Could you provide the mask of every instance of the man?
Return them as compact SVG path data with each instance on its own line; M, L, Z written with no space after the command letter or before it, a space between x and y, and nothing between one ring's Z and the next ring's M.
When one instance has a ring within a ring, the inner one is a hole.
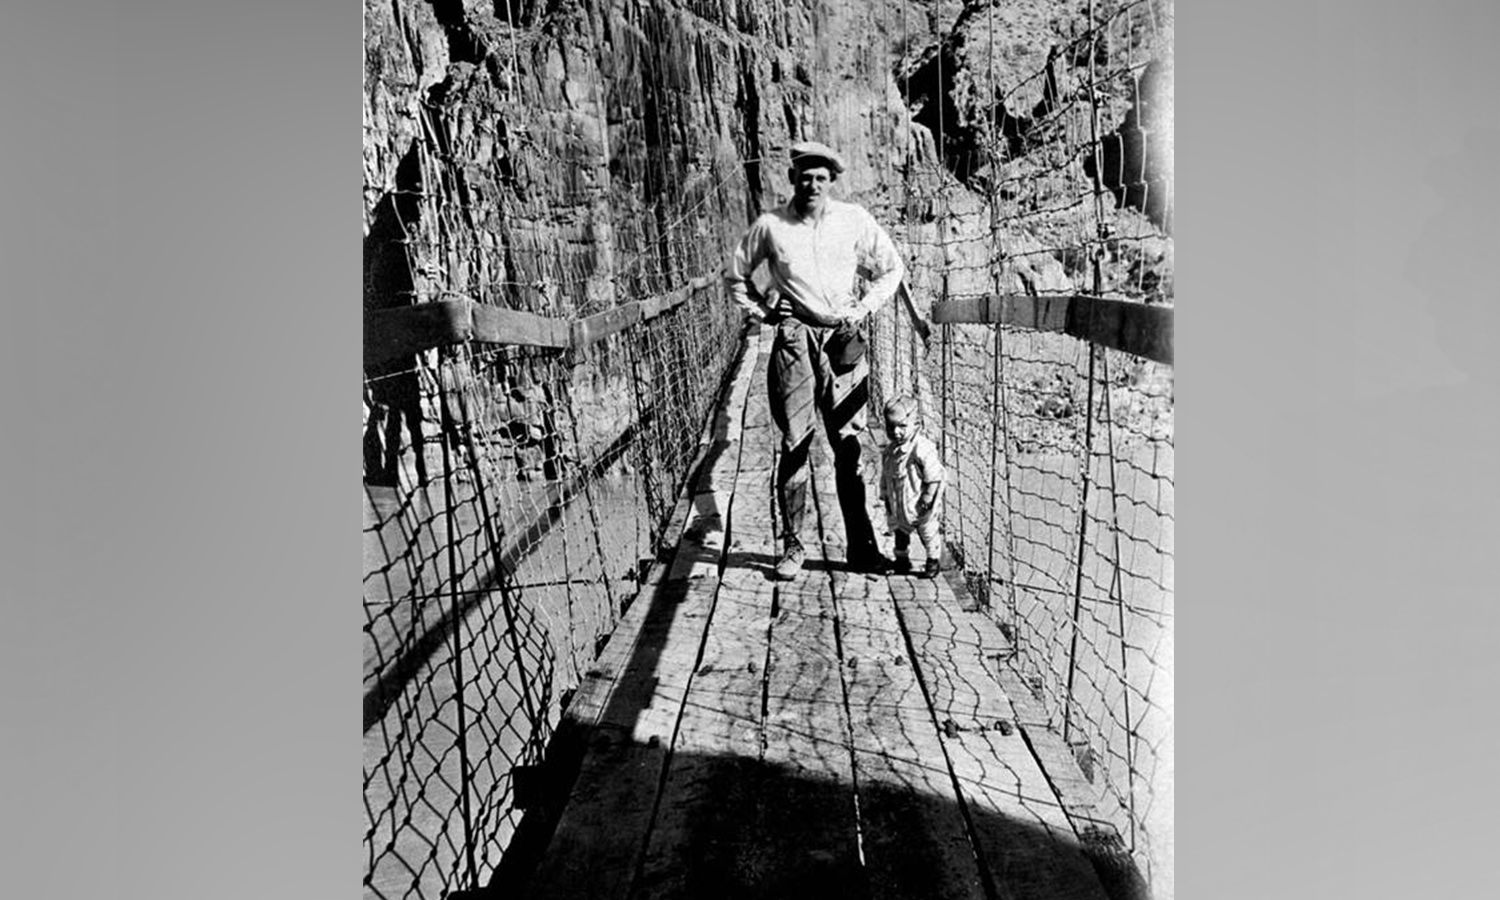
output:
M755 318L777 325L768 374L768 391L772 416L782 433L782 453L776 476L783 523L784 551L775 576L786 581L796 576L806 556L800 538L807 508L809 450L817 420L821 418L834 454L837 493L846 528L849 567L855 571L885 572L888 562L878 548L865 503L865 487L860 469L861 439L867 416L869 366L858 331L859 324L893 296L906 270L888 234L863 207L833 199L829 191L846 166L838 154L824 144L808 142L792 146L789 173L794 193L789 203L762 214L749 228L733 256L725 280L734 300ZM763 262L769 284L762 293L750 277Z

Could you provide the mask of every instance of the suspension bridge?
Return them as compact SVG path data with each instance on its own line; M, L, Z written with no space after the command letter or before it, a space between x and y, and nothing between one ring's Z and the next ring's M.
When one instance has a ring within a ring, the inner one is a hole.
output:
M718 273L754 205L767 197L786 138L763 130L692 157L679 136L713 117L714 103L681 100L722 70L769 94L745 35L721 10L687 19L671 4L628 4L614 27L590 3L571 37L611 47L615 70L569 55L568 42L518 10L487 30L441 6L396 2L393 40L419 54L420 15L438 16L450 55L486 63L447 71L399 128L367 110L367 128L405 135L367 180L364 439L364 890L367 898L524 897L1171 897L1173 370L1170 216L1149 127L1160 57L1124 52L1162 34L1160 3L1113 4L997 93L983 120L958 128L955 110L916 95L951 88L955 39L912 57L862 121L891 132L842 190L885 222L909 263L901 296L869 321L872 409L899 392L916 396L948 470L943 573L932 579L849 570L826 445L814 440L815 541L795 582L769 579L780 542L771 483L780 442L764 394L772 329L743 322ZM581 138L559 156L523 134L548 92L526 93L523 76L547 72L554 52L573 85L571 98L611 121L644 110L601 158ZM812 98L813 120L848 131L858 109ZM564 176L548 197L528 194L549 166ZM872 485L881 435L869 434L864 458ZM394 96L400 78L372 78ZM612 84L593 99L579 85Z

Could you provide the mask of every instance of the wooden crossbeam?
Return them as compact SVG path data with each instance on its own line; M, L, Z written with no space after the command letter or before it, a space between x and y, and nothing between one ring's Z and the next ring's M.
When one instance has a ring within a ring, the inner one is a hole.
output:
M981 297L956 299L934 303L931 320L939 324L1006 324L1036 330L1062 333L1169 365L1174 360L1174 314L1171 308L1080 295L1062 296L992 295Z
M428 349L466 340L472 329L472 320L466 299L428 303L377 311L366 311L364 319L363 350L366 365L407 357Z
M476 302L467 297L366 312L364 322L364 360L367 365L400 359L429 349L467 342L536 347L573 351L577 360L591 345L643 321L648 321L688 301L695 293L713 284L715 279L704 276L664 295L627 303L579 320L560 319Z
M568 322L531 313L482 304L468 300L473 322L471 340L483 343L519 345L561 349L569 347L572 341L571 329Z

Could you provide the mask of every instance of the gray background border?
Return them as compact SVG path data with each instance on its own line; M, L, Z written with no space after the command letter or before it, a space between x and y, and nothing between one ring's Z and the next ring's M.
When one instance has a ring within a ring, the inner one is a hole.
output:
M92 2L9 8L0 31L5 317L0 336L6 414L0 588L3 593L3 893L13 896L354 897L358 891L357 590L359 548L353 430L357 382L359 13L329 5ZM1488 563L1500 545L1496 460L1497 196L1496 9L1485 3L1182 3L1178 25L1179 420L1178 615L1177 880L1180 897L1486 897L1496 828L1489 809L1500 625Z

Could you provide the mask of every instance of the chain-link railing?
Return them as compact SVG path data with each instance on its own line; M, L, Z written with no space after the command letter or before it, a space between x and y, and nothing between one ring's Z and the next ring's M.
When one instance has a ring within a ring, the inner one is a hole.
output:
M739 315L716 276L760 186L745 179L760 161L697 146L692 166L669 135L711 133L681 94L693 52L670 50L683 37L652 4L634 5L613 39L615 71L578 70L604 62L569 57L556 90L605 85L592 102L624 142L599 153L582 128L559 151L535 140L517 82L552 64L521 30L450 33L451 51L491 70L484 77L450 78L425 93L419 117L379 128L413 137L367 217L366 275L364 687L366 896L436 898L486 882L515 834L564 702L640 586L739 341ZM1030 688L1098 791L1094 827L1117 836L1160 896L1170 896L1173 572L1173 371L1159 341L1161 317L1120 314L1110 301L1153 312L1172 307L1170 0L1096 1L1060 32L1045 62L1017 76L1005 4L967 3L956 23L888 2L883 31L918 46L917 28L934 28L933 53L907 55L896 70L899 135L865 202L886 223L910 262L904 294L871 323L873 407L899 392L916 394L950 471L945 526L953 563L1011 637L1018 653L1007 663ZM404 315L399 340L369 322Z
M934 32L932 50L909 58L897 75L916 124L904 167L887 173L901 195L863 198L884 208L909 259L909 292L872 322L874 406L900 393L919 397L927 426L942 448L948 474L944 529L954 566L1011 637L1017 652L1008 664L1046 709L1048 727L1067 743L1094 789L1095 820L1077 823L1093 837L1124 845L1155 896L1172 894L1173 377L1170 334L1173 299L1171 164L1171 3L1142 0L1088 5L1083 24L1060 36L1037 69L1007 83L995 69L1007 60L1005 7L970 3L949 32Z
M544 196L528 196L526 173L556 163L484 109L507 109L503 78L446 81L423 102L415 137L394 172L394 187L372 207L365 243L364 833L366 897L436 899L487 883L534 800L540 767L565 705L661 550L661 532L740 343L741 313L723 294L717 271L734 231L747 221L742 168L716 164L690 183L665 184L664 163L638 147L617 147L616 163L642 169L633 176L588 178L583 157L561 161L574 174Z
M366 382L372 397L400 378L415 380L421 443L383 427L394 411L374 407L369 426L400 443L396 470L367 469L365 547L365 775L367 890L374 895L439 897L492 871L520 820L525 774L541 762L564 703L638 589L646 565L654 558L667 504L686 476L726 366L737 349L738 318L715 286L620 334L631 375L612 392L588 390L561 351L458 344L431 351L432 362ZM606 422L618 423L619 431L606 443Z

